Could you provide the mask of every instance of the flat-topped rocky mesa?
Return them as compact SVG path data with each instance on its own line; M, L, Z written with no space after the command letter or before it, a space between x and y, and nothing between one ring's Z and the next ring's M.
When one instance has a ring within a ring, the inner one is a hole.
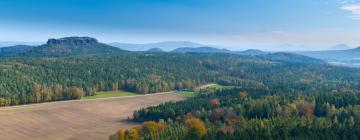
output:
M98 42L95 38L87 37L64 37L66 38L54 39L49 39L46 44L49 45L86 45L97 44Z
M27 53L25 55L52 56L75 55L92 54L113 53L119 52L123 52L124 50L115 47L102 43L98 42L96 39L88 37L64 37L66 38L54 39L49 39L46 44L36 47Z

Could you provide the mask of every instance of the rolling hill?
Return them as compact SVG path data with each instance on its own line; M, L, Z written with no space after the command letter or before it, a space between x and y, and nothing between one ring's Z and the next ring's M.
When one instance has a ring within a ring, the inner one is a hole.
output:
M149 52L163 52L165 51L160 48L152 48L147 50Z
M255 56L258 58L261 58L262 60L273 61L271 62L283 63L290 64L288 63L296 64L300 63L305 64L321 64L326 63L322 60L318 59L302 55L292 53L278 52L276 53L271 53L259 55Z
M25 42L21 41L23 42L11 41L0 41L0 45L1 49L3 47L8 47L21 45L22 47L22 45L29 46L37 46L45 43L43 42Z
M0 56L11 56L16 55L27 52L28 51L32 50L35 46L21 45L14 45L16 46L12 46L0 48Z
M195 48L189 47L184 47L182 48L178 48L172 51L172 52L181 53L195 52L198 53L233 53L232 51L225 49L221 49L210 47L199 47Z
M268 54L268 52L265 52L260 50L254 49L249 49L247 50L235 52L236 54L243 55L248 55L252 56L257 55L261 55Z
M179 48L175 49L172 51L170 52L183 53L228 53L240 55L244 55L253 56L269 54L269 52L267 52L255 49L250 49L242 51L233 51L225 49L221 49L213 47L186 47L182 48Z

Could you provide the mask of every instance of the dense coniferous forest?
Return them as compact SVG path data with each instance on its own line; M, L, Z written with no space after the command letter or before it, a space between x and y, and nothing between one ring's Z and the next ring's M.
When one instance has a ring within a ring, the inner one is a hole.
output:
M109 138L114 139L130 140L141 139L149 140L188 139L220 140L257 139L342 139L344 140L360 138L360 95L350 90L340 90L327 93L309 93L305 91L300 91L290 94L278 94L274 89L254 88L231 88L214 91L202 91L195 97L183 101L166 103L158 106L142 109L134 113L134 121L144 122L142 126L136 126L129 130L119 129L117 133Z
M225 85L244 86L251 86L268 89L276 89L277 92L294 92L286 87L291 87L316 92L330 92L334 90L350 90L354 92L358 92L358 87L360 72L356 69L330 66L318 60L291 54L273 54L266 56L244 56L229 54L174 53L124 52L119 53L79 55L65 56L20 56L4 57L0 59L0 74L1 78L0 91L0 105L2 106L72 99L78 99L82 96L89 96L94 95L96 91L104 91L121 89L142 94L184 89L192 89L197 86L206 83L217 82Z
M0 59L0 74L1 78L0 91L0 105L2 106L53 101L73 99L78 99L82 96L89 96L94 95L96 91L121 90L131 91L142 94L184 89L192 89L197 86L202 84L214 82L220 83L226 85L232 85L241 87L250 85L254 87L268 89L276 89L276 92L296 92L287 87L305 90L311 92L329 92L339 90L350 90L354 92L358 92L358 85L360 78L360 72L356 69L330 66L318 60L296 55L280 53L262 56L243 56L231 54L172 53L128 52L119 52L121 53L77 55L67 56L20 56L4 57Z

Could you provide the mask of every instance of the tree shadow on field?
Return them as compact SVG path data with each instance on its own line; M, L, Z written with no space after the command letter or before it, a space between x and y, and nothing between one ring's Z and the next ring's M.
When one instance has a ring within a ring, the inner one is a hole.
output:
M132 119L131 121L131 117L130 119L121 119L115 122L121 124L122 128L129 129L134 126L139 125L143 124L142 123L133 121Z

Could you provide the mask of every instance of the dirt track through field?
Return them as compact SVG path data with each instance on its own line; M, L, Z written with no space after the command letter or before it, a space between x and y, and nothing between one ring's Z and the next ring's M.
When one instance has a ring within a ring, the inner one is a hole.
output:
M163 93L161 94L155 94L140 96L126 97L79 101L70 101L32 105L20 106L14 107L0 108L0 140L85 140L106 140L110 135L115 133L119 127L128 128L136 124L125 120L132 115L133 111L140 109L140 108L158 104L167 101L184 99L184 98L172 93Z

